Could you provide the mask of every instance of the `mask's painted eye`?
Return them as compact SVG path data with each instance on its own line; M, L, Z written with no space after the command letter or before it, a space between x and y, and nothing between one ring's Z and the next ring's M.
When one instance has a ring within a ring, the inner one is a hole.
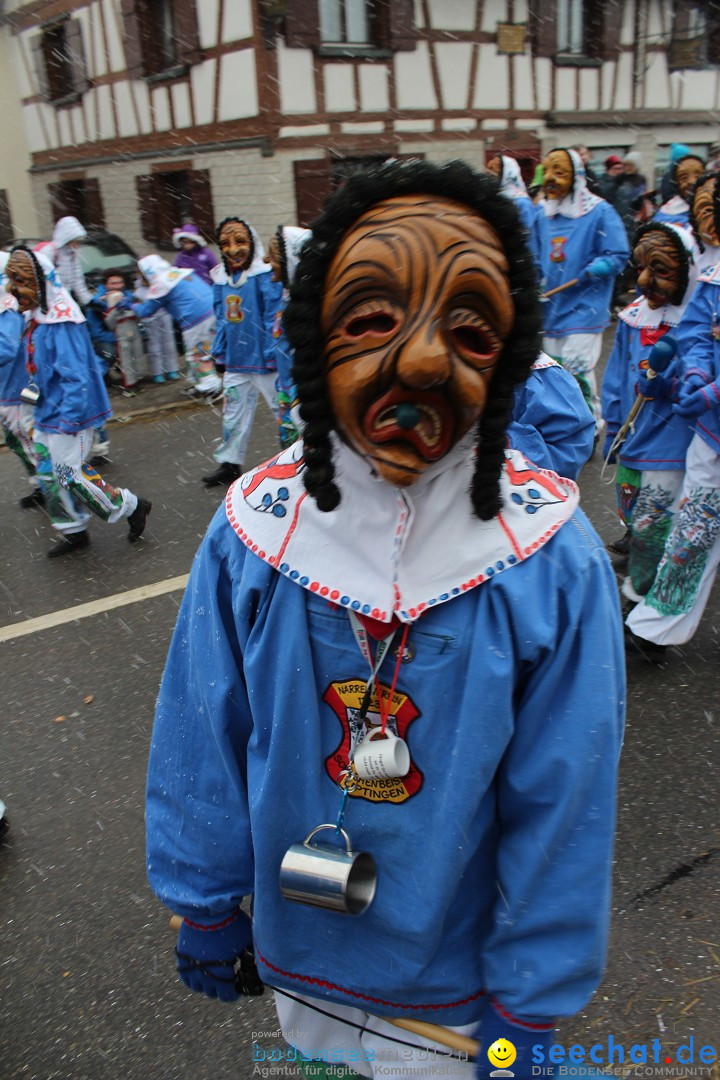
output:
M355 317L347 324L345 332L350 337L359 338L369 334L376 335L387 335L395 331L398 326L398 320L392 315L386 312L376 311Z
M449 335L452 344L457 351L470 359L485 360L494 358L497 353L499 343L495 335L482 327L471 323L460 322L450 328Z

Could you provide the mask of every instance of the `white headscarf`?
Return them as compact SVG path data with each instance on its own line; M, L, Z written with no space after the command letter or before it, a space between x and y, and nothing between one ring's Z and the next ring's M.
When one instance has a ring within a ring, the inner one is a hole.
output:
M698 263L699 249L692 234L689 229L672 223L660 223L678 235L689 254L688 283L680 303L676 305L667 304L661 308L651 309L644 294L637 298L618 314L618 318L631 327L649 329L664 325L673 327L679 324L696 285L700 268Z
M522 198L529 198L525 183L522 178L521 171L518 163L515 159L502 155L500 157L501 164L500 189L501 193L507 197L515 199Z
M587 178L584 165L578 153L572 149L556 148L563 149L569 155L573 166L574 176L570 192L561 200L541 199L540 203L546 216L553 217L559 214L571 218L578 218L586 215L604 200L590 192L587 183Z
M55 226L52 239L53 244L59 249L74 240L80 240L86 238L87 232L77 218L71 216L67 216L58 220Z
M311 236L311 230L292 226L282 226L281 230L284 249L287 279L289 286L293 283L303 246Z
M175 267L157 254L150 254L138 260L138 267L148 282L147 299L152 300L160 299L169 293L179 282L192 274L192 269Z

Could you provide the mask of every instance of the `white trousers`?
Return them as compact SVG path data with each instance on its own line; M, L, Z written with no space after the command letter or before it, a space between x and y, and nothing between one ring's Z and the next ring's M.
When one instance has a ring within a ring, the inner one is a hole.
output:
M275 416L277 412L277 406L275 384L277 376L276 372L262 373L233 372L225 372L223 383L223 443L214 453L214 459L220 463L224 462L241 465L244 461L260 392Z
M598 393L595 369L601 353L602 341L602 333L591 333L573 334L558 337L548 336L543 337L543 350L561 363L563 367L577 379L585 396L589 393L591 399L588 403L596 420L596 430L600 430L604 425L602 419L600 398Z

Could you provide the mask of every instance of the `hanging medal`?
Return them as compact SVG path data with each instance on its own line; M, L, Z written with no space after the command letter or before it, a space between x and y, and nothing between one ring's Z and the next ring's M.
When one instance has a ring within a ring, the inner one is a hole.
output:
M366 723L366 731L361 740L352 744L349 757L350 771L364 780L389 779L405 777L409 771L411 762L409 750L405 741L388 728L390 709L409 627L406 625L389 694L383 695L377 681L378 673L395 635L395 630L379 641L373 662L368 632L353 611L348 613L356 641L370 668L370 674L357 719L362 723L366 720L372 696L375 690L381 724L371 726Z

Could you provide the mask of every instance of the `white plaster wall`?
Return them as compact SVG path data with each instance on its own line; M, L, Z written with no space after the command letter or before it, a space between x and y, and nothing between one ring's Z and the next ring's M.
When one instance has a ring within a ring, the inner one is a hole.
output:
M386 65L362 64L359 68L360 109L365 112L387 111L389 107L388 72Z
M122 32L122 24L119 0L103 0L103 8L111 70L116 71L124 70L127 66L125 55L124 40ZM95 21L99 22L99 12L97 12L98 17ZM100 44L104 53L104 47Z
M427 42L418 42L417 47L414 51L396 53L394 57L397 103L399 109L436 109L438 105L433 87Z
M661 0L649 0L648 5L648 35L651 39L659 37L664 31L664 27L663 20L661 16Z
M190 72L190 83L192 91L196 124L208 124L213 121L214 93L216 60L212 59L197 65L193 65Z
M621 27L620 40L621 44L629 46L634 45L635 35L635 3L630 0L623 0L622 23Z
M313 53L306 49L287 49L278 39L277 55L280 86L280 109L285 114L312 113L316 112L316 99L313 75Z
M243 49L225 55L221 58L219 103L218 108L218 120L222 121L258 115L258 106L255 57L253 49Z
M684 73L684 88L683 107L687 109L713 109L716 105L716 71L712 69L705 71L688 71Z
M538 58L533 61L535 75L537 99L536 108L543 111L549 110L552 106L553 66L550 58Z
M7 42L5 46L5 56L2 67L3 72L12 71L16 81L17 91L21 99L32 96L37 92L36 80L30 45L32 35L24 34L15 37L7 36Z
M135 110L131 93L131 85L129 81L117 82L113 87L117 111L119 135L125 137L133 137L140 133L138 127Z
M223 13L222 42L225 43L247 38L252 36L253 31L252 16L250 5L250 0L231 0L225 3ZM203 1L201 0L200 7Z
M580 69L580 92L579 97L580 103L579 107L583 110L595 110L598 108L599 96L600 75L601 69L597 68Z
M48 148L48 141L41 114L42 106L38 104L31 104L24 107L23 113L26 141L30 153L40 152Z
M613 96L614 94L615 74L617 63L616 61L604 63L601 72L601 108L605 110L610 109L614 106Z
M509 109L508 64L507 56L498 54L494 44L484 44L479 46L479 53L476 77L474 108L484 110Z
M480 30L487 32L495 33L497 22L505 22L509 20L508 3L504 0L489 0L489 2L482 3L482 17Z
M556 70L556 83L555 100L553 108L558 111L576 110L575 86L576 72L574 68L568 68L558 67Z
M428 0L430 20L430 25L433 29L470 31L474 29L475 17L475 0Z
M8 31L0 29L0 100L4 103L0 113L0 144L4 148L0 158L0 188L7 192L12 222L17 236L33 237L41 235L34 203L34 197L27 170L30 164L30 153L28 145L29 125L20 119L21 109L18 83L16 79L16 39L11 37ZM40 126L33 123L33 128Z
M515 0L513 16L514 22L519 23L523 23L528 21L528 7L527 0Z
M324 70L325 105L328 112L355 112L355 96L353 72L351 65L339 64L326 64Z
M424 13L424 9L422 0L414 0L415 16L415 26L419 29L425 29Z
M150 96L153 127L154 131L167 131L170 126L169 98L167 89L164 85L151 90Z
M649 53L644 85L644 103L646 107L659 108L668 108L670 104L670 97L666 57L664 53Z
M86 44L86 50L88 65L88 74L91 79L106 74L107 68L101 22L103 7L102 2L96 2L90 6L90 37ZM108 34L116 24L116 17L114 11L110 11L109 18L113 25L108 27Z
M190 98L189 83L184 81L172 85L171 89L173 108L174 123L176 128L182 128L190 126L192 120L192 116L190 106Z
M202 48L208 48L217 45L218 6L219 0L202 0L196 6L198 25L199 40Z
M513 57L511 61L514 70L515 104L517 109L526 110L535 108L532 81L532 60L529 54Z
M618 66L617 93L613 104L616 109L628 109L632 107L633 58L632 53L621 53L617 62Z
M150 91L148 87L144 82L137 80L128 84L134 99L139 119L140 131L145 134L152 132L152 121L150 95Z
M72 146L74 142L73 134L71 124L70 110L57 110L58 132L60 145L66 147Z
M88 141L94 141L96 137L95 108L94 109L96 91L91 89L83 95L82 104L85 126L86 137Z
M469 77L473 46L470 42L452 42L448 43L438 42L434 46L439 75L443 108L448 110L465 109L467 105Z

